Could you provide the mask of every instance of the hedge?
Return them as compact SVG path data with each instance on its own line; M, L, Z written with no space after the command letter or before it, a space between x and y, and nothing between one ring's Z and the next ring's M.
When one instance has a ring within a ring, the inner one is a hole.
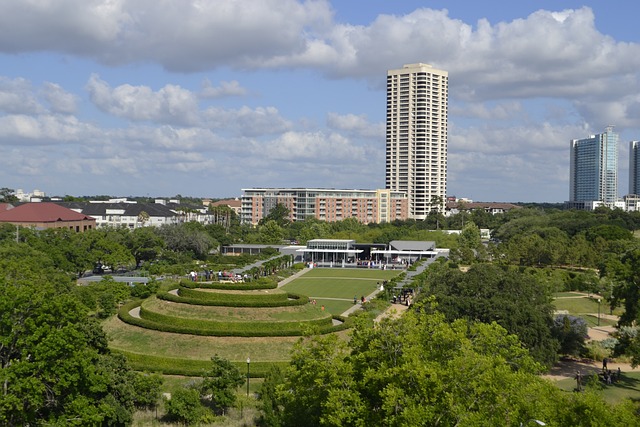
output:
M225 298L217 298L205 299L201 298L202 292L191 297L187 297L166 292L167 293L158 293L157 297L162 300L193 305L212 306L243 307L285 307L303 305L307 304L310 300L307 296L293 293L279 294L284 295L284 299L270 300L261 295L256 295L256 299L251 295L227 294ZM221 294L211 294L215 296Z
M300 331L303 326L318 327L322 327L331 324L331 316L326 316L323 318L300 321L273 321L267 322L245 321L218 321L188 318L172 316L149 310L142 305L140 309L140 318L154 322L170 324L172 327L183 328L188 331L201 330L207 335L224 336L256 336L278 336L282 334L288 335L292 332ZM256 335L246 335L248 334L258 334Z
M227 302L244 301L242 300L252 301L256 303L262 301L269 303L287 301L288 296L286 292L280 291L272 293L266 293L269 291L265 291L262 293L244 293L240 294L236 293L212 292L208 292L200 290L186 288L182 288L178 289L178 295L187 298L193 298L205 301L218 301L223 303Z
M131 368L137 371L161 373L167 375L200 376L212 368L211 360L202 360L184 359L135 353L117 349L112 352L123 354L127 359ZM289 363L285 361L280 361L264 362L252 360L250 366L250 378L264 378L273 366L278 366L284 369ZM230 361L245 375L246 375L246 361Z
M334 326L328 317L311 321L285 322L215 322L174 317L148 311L141 307L141 318L130 316L129 311L141 304L136 300L123 305L118 312L118 317L124 322L136 326L157 331L202 336L227 336L250 337L287 336L300 336L312 334L325 334L347 329L351 326L344 317L332 316L343 323Z
M179 284L183 287L191 289L201 288L206 289L233 290L260 290L273 289L277 288L277 282L259 282L255 281L249 282L229 283L211 282L193 282L186 280L181 280Z

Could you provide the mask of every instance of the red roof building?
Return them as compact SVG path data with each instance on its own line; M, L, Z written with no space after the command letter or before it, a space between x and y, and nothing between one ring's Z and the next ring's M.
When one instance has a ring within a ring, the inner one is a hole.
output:
M66 228L78 232L83 232L87 230L96 228L96 220L89 216L74 211L53 203L45 202L40 202L36 203L25 203L8 210L0 211L0 223L9 223L26 227L30 227L42 229L47 228Z

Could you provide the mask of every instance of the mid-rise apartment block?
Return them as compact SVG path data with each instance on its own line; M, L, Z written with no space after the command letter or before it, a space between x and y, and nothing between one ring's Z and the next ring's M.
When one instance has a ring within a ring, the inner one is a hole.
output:
M433 208L443 212L446 197L447 181L448 73L449 72L436 69L427 64L418 63L404 65L401 69L387 70L386 142L386 188L393 191L407 193L408 199L409 217L419 220L424 219Z
M584 139L571 140L570 171L570 206L578 208L587 209L601 205L613 208L617 206L618 198L618 177L617 173L618 155L618 134L613 131L613 126L608 126L604 133L596 134Z
M241 222L255 225L280 203L289 210L289 220L294 221L302 221L308 218L315 218L323 221L332 222L339 221L349 218L354 218L363 223L375 223L390 222L396 220L404 220L408 218L408 201L406 193L383 189L375 190L349 190L327 189L297 188L253 188L243 190L241 214Z

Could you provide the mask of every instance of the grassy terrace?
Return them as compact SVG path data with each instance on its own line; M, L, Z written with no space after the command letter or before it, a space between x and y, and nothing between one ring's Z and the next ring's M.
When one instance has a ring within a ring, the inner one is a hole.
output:
M157 356L199 360L206 360L216 354L229 360L242 361L248 356L259 355L259 359L263 361L280 361L287 360L290 350L299 337L211 337L176 334L145 329L129 325L121 321L116 317L112 317L102 324L110 339L110 347L121 350L142 354L150 354Z
M143 301L142 309L168 319L174 318L176 323L194 322L226 324L229 329L236 324L249 324L247 328L263 329L273 325L275 329L279 322L306 323L328 318L330 314L340 314L353 305L353 298L371 294L382 282L400 274L397 270L387 271L376 269L313 269L279 289L253 290L180 289L191 293L191 304L168 301L153 297ZM282 363L288 361L294 343L300 340L299 336L230 337L189 335L142 328L125 323L114 316L102 324L110 339L110 346L113 350L124 352L137 369L197 375L201 368L207 364L210 357L216 354L242 366L248 356L257 364L255 374L263 376L270 363ZM306 304L297 306L257 307L234 307L227 305L198 305L197 300L219 296L224 299L261 299L265 297L282 297L286 303L286 292L311 296L317 300L317 305ZM346 339L348 331L333 332Z
M269 322L318 319L324 316L319 307L308 305L288 307L236 307L214 306L203 306L184 304L161 300L154 297L144 301L142 305L145 309L171 316L183 318L198 319L213 321Z

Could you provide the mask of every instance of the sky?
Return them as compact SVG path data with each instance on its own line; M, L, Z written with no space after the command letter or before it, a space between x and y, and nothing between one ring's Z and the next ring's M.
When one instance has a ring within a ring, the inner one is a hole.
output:
M218 198L242 196L242 188L299 187L351 189L384 189L385 161L386 71L419 61L449 72L448 194L480 201L529 202L562 202L569 198L569 140L589 137L611 124L619 135L618 185L620 196L628 191L628 142L640 139L640 34L637 30L640 3L626 1L543 1L263 0L8 0L0 2L0 186L30 192L37 188L50 196L91 195L170 197L175 195Z

